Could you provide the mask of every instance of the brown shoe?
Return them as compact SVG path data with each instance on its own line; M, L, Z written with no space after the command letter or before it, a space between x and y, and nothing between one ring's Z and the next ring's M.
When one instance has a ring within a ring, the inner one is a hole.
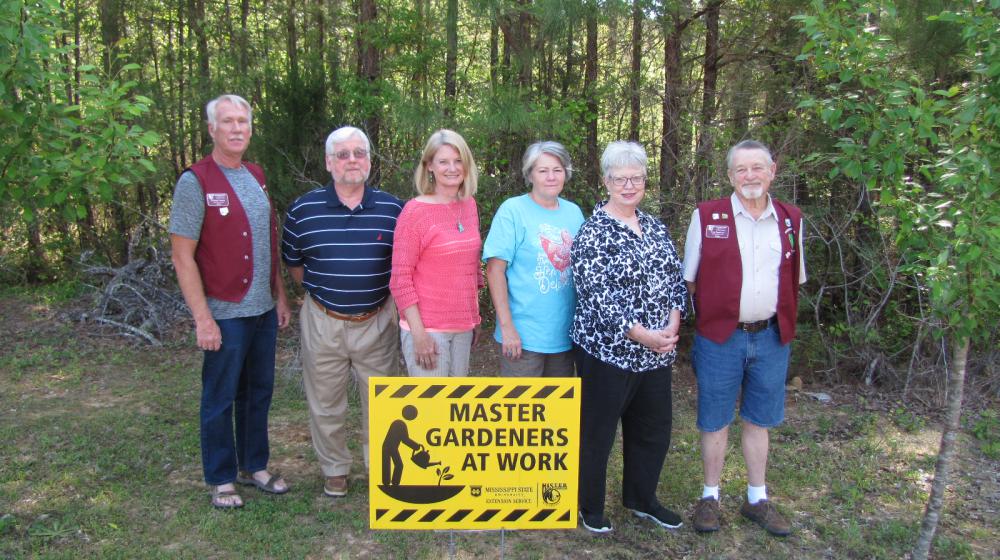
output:
M342 497L347 495L348 485L347 475L327 476L324 487L324 494L333 497Z
M719 501L712 497L703 497L697 503L693 514L692 521L694 529L699 532L711 532L718 531L720 527L720 510Z
M791 527L789 522L779 513L777 509L770 501L765 499L758 502L752 505L748 502L744 502L740 509L740 513L747 518L756 523L772 534L778 536L788 536L791 532Z

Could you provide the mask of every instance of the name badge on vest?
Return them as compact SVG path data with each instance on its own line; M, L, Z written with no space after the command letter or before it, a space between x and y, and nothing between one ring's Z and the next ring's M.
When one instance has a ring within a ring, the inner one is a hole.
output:
M728 225L706 225L705 237L711 239L728 239L730 234L730 229Z
M218 207L221 216L227 216L229 212L229 199L227 193L206 193L206 205L210 207Z
M207 206L212 207L225 207L229 206L229 199L227 193L206 193L206 202Z

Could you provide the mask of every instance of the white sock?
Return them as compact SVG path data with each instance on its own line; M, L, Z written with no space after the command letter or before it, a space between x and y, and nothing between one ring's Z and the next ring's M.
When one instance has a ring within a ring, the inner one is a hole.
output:
M754 486L748 485L747 490L747 499L750 504L755 504L761 500L767 500L766 485L758 486Z
M709 497L713 498L718 501L719 499L719 486L718 485L714 486L704 486L703 491L702 498L706 498Z

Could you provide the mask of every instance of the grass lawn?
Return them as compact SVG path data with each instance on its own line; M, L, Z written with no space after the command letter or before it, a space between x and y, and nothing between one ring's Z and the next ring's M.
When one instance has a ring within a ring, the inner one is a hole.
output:
M448 558L499 558L501 534L495 532L473 533L369 531L366 475L356 463L348 498L323 498L321 475L313 455L307 423L307 411L295 369L296 325L279 336L279 372L271 418L272 468L281 471L294 489L280 498L241 488L247 506L239 511L214 511L202 480L197 426L201 358L188 335L161 348L135 344L67 319L67 301L23 292L0 295L0 550L1 558ZM874 392L861 397L855 388L812 387L806 378L806 390L831 393L833 404L823 404L802 393L789 393L786 424L773 432L768 492L793 520L794 535L777 540L740 517L737 511L745 491L745 475L738 445L731 445L723 480L723 528L714 535L699 535L686 525L672 533L631 517L620 505L620 455L612 456L607 512L616 529L605 537L579 530L505 532L503 552L506 558L900 558L911 548L922 516L939 437L936 426L874 404ZM997 558L1000 554L998 463L984 455L970 435L962 434L959 460L934 549L935 558ZM676 369L673 443L660 481L659 500L688 518L701 489L698 435L694 425L694 391L691 370L683 359ZM476 350L476 375L495 370L496 358L488 342Z

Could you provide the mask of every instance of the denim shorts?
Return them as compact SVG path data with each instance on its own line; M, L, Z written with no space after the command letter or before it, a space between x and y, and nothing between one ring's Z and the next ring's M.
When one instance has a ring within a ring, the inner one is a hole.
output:
M692 362L698 382L697 428L703 432L713 432L726 428L733 420L736 400L742 389L740 415L743 420L764 428L777 427L784 419L785 384L791 345L781 343L776 320L773 325L757 333L748 333L737 328L727 341L720 344L696 334L692 352Z

